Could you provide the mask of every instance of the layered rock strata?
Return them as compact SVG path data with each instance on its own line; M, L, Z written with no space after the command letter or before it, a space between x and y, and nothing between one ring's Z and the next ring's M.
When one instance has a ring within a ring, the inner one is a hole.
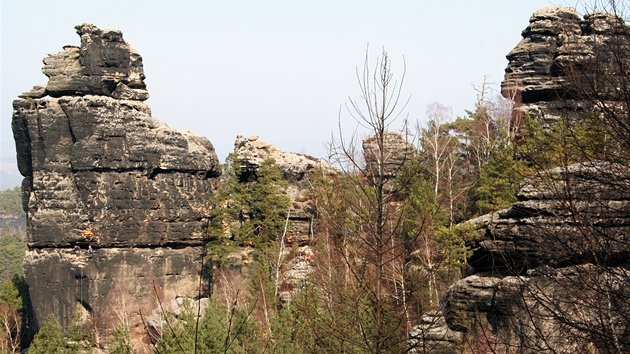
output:
M83 24L75 27L81 38L81 46L64 46L63 51L50 55L44 59L43 73L50 78L45 88L45 93L53 97L59 97L69 95L75 96L92 95L103 95L120 99L127 99L144 101L149 97L144 80L144 74L141 56L124 41L121 32L117 30L102 30L91 24Z
M623 99L622 95L628 88L624 78L628 48L630 48L630 29L619 16L607 13L590 13L581 18L573 8L552 6L537 10L530 19L530 24L522 33L523 40L506 56L509 62L505 72L505 79L502 84L502 94L516 103L516 119L521 119L526 115L541 120L546 124L552 124L562 117L570 116L575 117L592 114L594 106L594 95L598 96L597 101L603 102Z
M413 348L411 353L454 354L462 353L462 347L463 333L458 331L451 330L446 324L445 320L441 312L437 311L432 311L422 315L420 323L412 328L409 333L410 343Z
M502 351L519 348L519 353L551 352L575 353L590 345L594 351L606 352L608 346L615 337L626 338L629 330L630 304L626 300L630 294L628 283L630 260L630 198L627 193L630 187L630 176L623 166L599 162L552 169L523 183L517 195L519 199L511 208L468 221L477 228L477 235L471 242L473 253L469 259L472 275L458 282L449 288L442 302L443 311L448 327L452 330L470 334L467 339L478 345L491 345L493 350ZM623 339L618 345L625 349L630 343Z
M540 266L560 267L591 262L600 255L607 255L610 262L617 258L623 259L630 251L630 222L627 213L630 208L630 199L625 193L630 189L630 179L624 166L603 162L571 165L565 168L555 168L525 181L517 194L518 201L513 204L511 208L468 221L479 227L480 235L468 263L478 272L489 271L519 275Z
M411 160L417 153L416 147L399 134L395 133L385 133L382 137L374 136L364 140L362 144L364 159L366 164L365 169L366 178L374 183L382 177L385 181L384 190L389 193L396 193L396 188L393 182L396 176L400 171L403 165Z
M415 146L409 142L402 136L396 133L385 133L380 139L375 135L363 141L362 145L366 168L370 175L378 176L382 173L383 177L387 179L394 179L404 164L410 161L417 153ZM382 149L380 145L378 140L382 140ZM380 161L383 161L382 166L380 165Z
M124 317L128 320L134 340L145 336L142 318L157 308L159 302L169 302L178 295L197 296L208 206L220 169L214 148L207 139L188 132L177 132L151 116L150 108L142 102L147 98L141 57L123 39L119 31L101 30L92 25L85 24L75 27L81 38L81 47L66 46L63 51L45 58L44 73L49 76L48 86L35 88L13 103L14 110L12 124L18 155L19 170L24 177L23 194L29 244L24 266L32 304L31 328L35 330L50 316L56 317L66 329L70 325L75 312L81 311L94 323L98 332L107 336ZM86 250L90 246L94 249L93 254ZM75 247L80 249L80 255L75 254Z
M496 352L539 353L627 352L630 348L630 304L627 300L630 295L630 212L630 175L625 164L594 161L544 171L522 183L513 207L468 221L476 228L476 236L469 242L473 252L468 261L471 275L451 286L442 301L442 308L448 329L463 333L462 342L475 352ZM526 114L550 126L562 118L577 120L597 113L596 101L614 110L620 93L627 92L620 67L625 65L630 32L621 19L611 14L595 13L580 17L572 8L548 7L535 12L523 34L523 40L508 55L509 62L502 88L506 97L516 99L517 117ZM616 49L619 61L609 60Z

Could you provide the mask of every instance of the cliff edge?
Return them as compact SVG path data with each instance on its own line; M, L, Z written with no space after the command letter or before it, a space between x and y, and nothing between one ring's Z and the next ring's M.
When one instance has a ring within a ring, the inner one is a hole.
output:
M25 275L32 304L29 327L34 332L50 316L55 316L66 329L78 313L84 322L94 323L97 333L108 336L125 317L136 343L149 340L142 319L158 308L158 302L166 303L181 295L197 296L200 290L201 259L208 206L220 168L214 148L207 139L188 132L178 132L151 116L150 108L142 102L148 98L141 56L125 42L120 31L102 30L90 24L76 26L82 46L65 46L62 51L45 58L43 71L49 78L48 84L23 94L15 101L12 122L20 172L23 176L23 202L27 217L28 250L24 262Z

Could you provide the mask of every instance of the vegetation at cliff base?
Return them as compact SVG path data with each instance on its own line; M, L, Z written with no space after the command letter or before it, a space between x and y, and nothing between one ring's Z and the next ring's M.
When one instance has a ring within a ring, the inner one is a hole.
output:
M509 100L495 93L496 86L483 80L474 107L457 117L448 106L435 101L426 107L426 122L406 115L406 61L394 61L384 49L374 61L367 52L363 67L357 69L358 94L341 109L339 129L329 141L329 161L296 168L285 157L260 159L271 150L228 155L220 176L194 172L193 180L203 180L201 204L190 203L194 182L176 186L189 193L176 207L188 214L161 229L169 243L140 245L164 255L168 246L189 258L147 256L147 265L163 271L157 277L183 279L174 300L164 288L176 282L152 283L154 292L148 298L142 287L149 283L145 263L130 272L136 281L130 287L135 301L143 302L128 315L124 306L113 312L85 305L97 296L115 297L97 272L112 249L87 259L77 257L60 267L67 291L44 310L58 312L44 320L26 315L28 300L21 265L27 244L17 233L0 236L0 353L17 353L30 342L30 353L82 353L90 350L117 353L323 353L463 353L630 353L630 32L613 1L597 2L617 15L597 13L581 17L566 8L547 8L536 14L523 35L527 55L510 53L509 60L528 58L521 66L506 71L516 89L503 85L503 96L518 91ZM173 217L170 210L150 195L137 205L150 206L146 215L128 222L148 234L146 226ZM0 206L16 212L20 195L17 189L1 192ZM120 222L118 209L104 202L103 212L80 217L81 222L107 215ZM547 71L535 80L519 76L524 68L547 66ZM68 309L61 303L65 294L76 306L72 324L68 324ZM349 135L341 130L343 119L355 122L358 129ZM35 241L28 258L48 256ZM79 227L58 236L66 241L79 236ZM27 326L40 327L32 342L25 335ZM117 233L106 247L120 247ZM45 284L56 287L63 282L56 278ZM108 333L109 338L100 342L99 332ZM573 45L589 44L572 53ZM146 183L146 175L131 177ZM542 47L541 58L531 52ZM137 317L131 327L127 317Z
M349 103L351 115L369 129L370 134L361 147L353 145L361 139L340 137L331 143L331 157L341 170L331 175L317 169L307 175L309 197L317 214L317 223L310 246L314 251L312 263L316 264L298 288L287 287L292 300L281 300L283 264L303 258L295 243L290 251L285 243L291 201L283 192L288 185L274 160L266 160L253 169L234 155L227 157L217 192L212 200L208 253L212 261L213 298L222 300L227 329L238 319L241 328L228 334L211 330L199 344L200 348L234 335L232 350L246 350L253 341L257 347L274 348L273 352L309 353L326 352L402 352L413 349L408 333L426 311L436 309L447 286L462 275L470 252L467 243L473 231L469 225L457 223L479 214L508 206L521 179L511 145L513 133L507 123L509 110L491 110L492 101L480 101L474 111L454 121L447 108L437 103L429 107L430 121L425 129L418 126L415 147L408 135L390 131L400 108L404 107L392 78L390 58L384 52L373 73L366 65L360 85L363 99ZM164 349L192 345L187 331L178 327L165 332L159 344ZM250 258L246 275L233 271L228 257ZM510 165L514 172L507 177L498 171ZM253 248L248 256L238 252L243 247ZM365 97L388 97L385 103ZM296 326L310 328L298 336ZM379 90L395 94L375 94ZM400 131L408 131L405 121ZM385 113L377 107L389 107Z

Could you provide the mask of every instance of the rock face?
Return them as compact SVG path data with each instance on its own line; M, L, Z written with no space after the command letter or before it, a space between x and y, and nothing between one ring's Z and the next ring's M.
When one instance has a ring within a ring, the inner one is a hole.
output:
M369 138L363 141L362 145L366 168L365 170L369 179L375 181L380 177L381 173L386 182L384 187L387 192L394 192L394 186L390 181L394 179L403 165L416 155L417 149L401 135L396 133L385 133L382 138L382 149L379 145L379 139L375 136ZM379 161L383 161L383 165L379 166Z
M447 326L443 316L439 311L433 311L423 315L420 324L413 327L409 333L411 343L414 348L411 352L416 353L451 354L457 354L462 352L462 341L463 333L452 330Z
M594 161L541 172L523 183L511 208L470 220L478 232L470 243L473 252L468 261L471 275L451 286L442 301L443 315L450 330L462 332L464 344L474 352L557 353L626 352L630 351L630 285L630 195L630 175L626 164ZM577 119L598 111L594 101L611 103L612 108L623 84L614 60L610 60L612 43L623 49L630 43L628 27L616 16L600 13L590 14L581 19L572 8L548 7L535 12L517 47L508 54L509 63L502 87L504 96L517 99L517 111L550 125L562 117ZM589 83L598 83L598 87L589 87Z
M62 51L45 58L43 72L49 77L49 81L45 89L45 93L53 97L59 97L67 95L79 96L90 95L103 95L115 98L145 101L149 97L144 81L144 74L141 56L124 41L121 32L116 30L102 30L91 24L83 24L75 27L81 38L81 47L65 46Z
M630 40L630 30L620 17L606 13L591 13L581 18L573 8L552 6L537 10L530 19L530 24L522 33L523 39L507 56L509 62L502 87L502 94L506 97L515 100L516 105L517 119L521 119L525 114L551 125L560 118L569 114L578 118L582 114L592 112L593 105L586 95L592 94L605 95L604 99L614 101L622 91L616 89L622 85L627 85L622 77L626 63L622 63L614 59L614 51L626 50Z
M617 254L621 257L630 252L630 222L627 212L630 208L630 198L624 194L630 186L630 180L623 167L603 162L578 164L546 171L544 178L531 178L523 183L517 195L519 200L509 209L468 221L478 226L481 233L469 263L478 272L486 271L522 273L541 266L560 267L594 261L595 254L608 254L612 257ZM585 241L586 233L595 232L606 241L597 239Z
M120 31L103 30L85 24L77 27L82 47L65 47L63 51L45 58L44 72L51 79L45 88L37 87L14 102L13 127L20 173L24 176L23 199L28 221L27 228L29 246L24 265L33 308L31 329L35 329L52 314L67 328L77 307L89 315L102 335L111 333L122 317L128 318L134 340L145 335L141 318L155 309L158 301L169 302L177 295L197 295L200 275L200 257L203 250L203 229L207 223L208 202L220 171L216 154L209 140L191 133L175 131L151 116L150 108L141 101L148 97L143 81L142 58L123 40ZM73 251L76 245L83 250L78 258ZM88 244L94 248L94 255L87 254Z
M597 161L596 163L578 164L545 172L544 179L537 175L524 183L518 194L519 200L511 208L468 221L476 226L478 234L473 243L473 254L469 260L473 275L458 282L449 288L442 304L445 318L450 329L479 337L479 330L485 333L484 345L492 345L493 350L502 351L515 347L524 353L544 352L575 353L589 345L603 353L615 337L628 338L630 307L626 300L630 293L628 269L630 250L630 198L627 194L630 178L625 167ZM619 348L629 348L628 339L617 340Z

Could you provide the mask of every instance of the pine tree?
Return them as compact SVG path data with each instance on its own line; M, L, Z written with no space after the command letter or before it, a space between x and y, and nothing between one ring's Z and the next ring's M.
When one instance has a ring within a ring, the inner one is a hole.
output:
M509 207L516 201L516 193L525 173L523 164L520 160L515 159L513 149L504 149L492 152L488 160L479 167L479 177L475 189L475 205L482 214Z
M232 153L226 160L223 170L223 174L216 194L211 200L213 207L211 211L211 222L209 229L211 239L222 241L230 239L241 245L256 245L278 240L278 236L282 233L289 207L289 199L284 193L288 183L282 178L282 173L273 159L263 161L256 173L256 179L252 182L241 182L241 176L240 161Z
M29 350L29 354L69 354L77 352L69 348L68 343L64 335L60 324L51 316L43 325L35 336Z

